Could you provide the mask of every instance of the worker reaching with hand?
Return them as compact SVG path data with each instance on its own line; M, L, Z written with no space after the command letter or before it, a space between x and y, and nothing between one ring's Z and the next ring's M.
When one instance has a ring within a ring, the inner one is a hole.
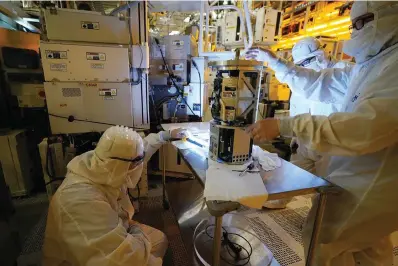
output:
M296 43L292 49L292 55L295 66L298 66L317 71L329 68L337 68L342 69L347 67L351 68L354 64L343 61L339 61L327 54L320 42L315 37L306 37ZM342 105L338 103L325 103L317 101L308 100L295 91L296 83L291 84L290 112L290 116L295 116L301 114L309 113L312 115L323 115L328 116L333 113L340 111ZM296 152L292 154L291 159L292 163L318 176L324 176L327 167L326 165L328 160L322 159L322 155L310 149L306 149L305 145L301 145L295 137L292 141L292 146L298 145ZM280 76L281 72L277 72L276 76L282 79L284 78Z
M68 172L65 179L54 195L51 201L48 214L43 253L43 266L70 265L93 266L108 265L128 265L147 266L162 265L162 259L168 246L166 236L160 231L132 220L134 210L128 195L128 188L135 188L140 179L144 164L169 138L183 138L186 132L182 129L175 129L170 132L163 131L157 134L149 134L146 138L142 139L139 134L129 128L114 126L105 131L95 149L74 158L67 166Z
M306 98L332 104L342 104L341 111L327 116L314 116L308 113L282 119L267 119L259 121L247 130L256 141L272 140L280 135L296 137L307 148L331 157L325 178L330 182L342 188L340 194L327 196L324 218L321 227L315 261L315 265L341 266L368 265L386 266L393 264L392 249L389 235L398 229L397 193L398 177L395 166L398 161L398 112L396 106L398 99L398 81L396 73L398 66L398 3L385 1L355 1L351 11L352 30L351 39L346 42L343 49L345 53L354 57L357 64L353 68L335 69L325 69L319 72L295 66L291 63L279 58L269 50L255 49L248 52L247 57L268 62L269 66L278 74L280 81L286 83ZM317 205L314 203L304 229L304 244L307 252Z
M318 71L329 68L337 68L342 69L347 67L350 68L354 64L343 61L339 61L327 54L319 40L313 37L305 37L299 41L293 46L292 51L293 62L297 66ZM295 136L291 142L291 146L294 151L291 156L290 161L297 166L317 176L325 176L328 163L328 158L317 152L315 150L307 149L305 145L301 144ZM296 85L294 82L290 84L291 93L290 102L290 116L295 116L301 114L309 113L312 115L323 115L327 116L340 110L342 104L334 103L325 103L312 100L308 100L295 90ZM280 200L268 201L263 206L269 208L285 208L291 199L288 198ZM275 74L278 79L283 80L283 73L277 71Z

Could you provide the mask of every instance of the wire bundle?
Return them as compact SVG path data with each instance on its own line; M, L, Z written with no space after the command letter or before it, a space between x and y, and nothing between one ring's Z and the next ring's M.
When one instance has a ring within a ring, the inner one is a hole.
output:
M234 259L235 263L229 262L232 260L226 258L222 256L220 256L222 260L226 263L230 265L237 266L242 266L247 265L250 261L251 256L253 251L252 247L249 241L244 237L238 234L234 233L230 233L223 227L222 226L223 231L222 244L226 249L229 255ZM230 239L230 236L236 236L242 239L246 242L249 247L249 250L247 249L241 245L235 242ZM208 229L211 227L215 227L215 225L208 225L205 230L206 235L210 238L213 239L214 237L209 234ZM243 257L241 254L242 252L245 253Z

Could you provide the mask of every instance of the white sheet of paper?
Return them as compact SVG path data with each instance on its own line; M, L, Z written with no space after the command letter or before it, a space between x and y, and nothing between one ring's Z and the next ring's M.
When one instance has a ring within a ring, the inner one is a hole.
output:
M253 208L261 208L264 202L267 200L268 194L262 179L259 173L247 173L243 176L239 176L240 172L231 171L237 169L241 170L245 167L241 165L237 166L231 166L219 163L209 160L209 167L206 173L206 180L205 184L204 197L208 200L234 201Z

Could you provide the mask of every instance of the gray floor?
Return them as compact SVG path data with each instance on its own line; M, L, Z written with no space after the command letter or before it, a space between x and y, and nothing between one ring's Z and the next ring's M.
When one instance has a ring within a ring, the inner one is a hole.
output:
M18 230L20 242L23 244L33 228L39 221L43 214L47 212L49 203L48 198L46 193L40 193L42 194L37 194L30 197L17 198L13 199L13 202L16 212L13 218L13 224Z

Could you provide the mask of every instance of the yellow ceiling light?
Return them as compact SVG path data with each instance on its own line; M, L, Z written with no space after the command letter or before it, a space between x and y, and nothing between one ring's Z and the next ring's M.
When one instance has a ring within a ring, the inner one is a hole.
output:
M290 39L291 40L293 41L301 39L307 36L297 36Z
M336 11L332 12L325 15L329 17L335 15L336 15L340 12L339 11Z
M307 29L307 31L311 32L312 31L324 28L328 27L327 26L327 24L320 24L322 25L315 26L311 28Z
M337 25L348 22L352 21L350 19L350 17L347 17L345 18L334 21L333 21L328 24L333 25Z
M338 27L334 27L336 28L333 28L322 31L323 34L326 33L332 32L337 30L341 28Z
M342 31L344 32L340 32L335 35L340 35L349 34L349 31Z

